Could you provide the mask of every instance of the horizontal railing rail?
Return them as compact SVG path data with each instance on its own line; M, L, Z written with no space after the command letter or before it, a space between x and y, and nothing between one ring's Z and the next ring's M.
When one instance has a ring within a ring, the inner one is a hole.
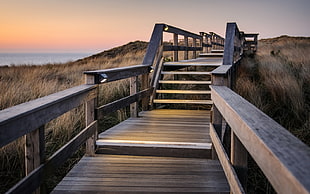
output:
M72 88L44 97L31 101L9 108L0 111L0 148L15 140L37 129L46 123L56 118L72 109L77 107L82 104L89 99L93 98L97 95L96 92L96 86L92 85L83 85Z
M216 151L219 158L230 183L233 193L244 193L243 189L237 186L241 184L239 184L234 170L230 169L228 163L235 165L236 171L245 168L237 160L242 160L246 155L241 158L240 147L232 145L239 141L244 147L245 151L249 153L258 165L278 193L310 193L310 148L265 114L240 96L225 86L211 86L211 97L218 116L223 118L230 127L235 137L232 137L231 148L231 160L225 156L225 150L221 148L222 141L221 140L222 132L221 127L218 122L219 118L214 118L215 123L211 124L211 139L215 146Z
M247 171L247 159L249 153L278 193L310 193L310 182L308 177L310 177L310 148L265 114L240 96L231 90L234 86L236 74L236 69L243 55L246 50L256 51L257 47L257 38L258 34L245 34L239 30L235 23L228 23L226 30L223 64L212 72L211 98L213 102L211 123L210 126L210 134L213 144L213 157L219 159L222 165L231 189L232 193L246 193Z
M0 111L0 148L25 135L25 156L26 176L6 193L31 193L39 188L44 179L57 167L65 162L96 130L96 121L91 123L69 142L45 161L45 149L44 126L46 123L83 104L97 97L97 89L96 85L81 85L76 87L72 88L56 93L34 100L9 108Z

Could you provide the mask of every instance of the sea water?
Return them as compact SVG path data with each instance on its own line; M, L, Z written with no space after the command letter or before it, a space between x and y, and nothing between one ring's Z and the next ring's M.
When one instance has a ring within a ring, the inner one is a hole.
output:
M73 61L84 58L91 55L90 53L0 53L0 66L22 65L41 65L48 64L61 63L65 63L71 61Z

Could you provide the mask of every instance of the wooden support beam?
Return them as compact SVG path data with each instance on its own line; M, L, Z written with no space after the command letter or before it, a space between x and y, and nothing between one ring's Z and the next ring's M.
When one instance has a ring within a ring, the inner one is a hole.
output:
M173 34L173 46L178 46L178 34ZM174 51L173 57L173 61L176 62L178 61L178 51Z
M189 36L184 36L185 47L188 47L189 46L188 37ZM184 60L188 60L188 50L187 50L185 51L184 52Z
M138 77L136 76L130 78L130 95L135 95L137 93L138 85L137 86L138 82ZM139 103L135 102L131 104L130 105L130 113L131 117L138 117L138 104Z
M90 125L92 123L96 120L95 115L95 110L97 106L97 98L94 98L87 101L85 107L85 118L86 126ZM95 132L86 142L86 149L85 154L89 156L94 156L95 154L95 146L97 138L98 133L96 130ZM95 84L95 75L87 74L85 74L86 85L87 84Z
M247 182L247 172L248 166L247 168L248 163L247 161L248 155L247 151L236 135L232 130L231 132L231 162L234 167L236 172L243 187L246 188Z

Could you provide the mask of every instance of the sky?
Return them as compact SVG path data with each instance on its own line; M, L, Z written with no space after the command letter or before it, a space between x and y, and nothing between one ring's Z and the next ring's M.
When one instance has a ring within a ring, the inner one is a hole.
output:
M185 0L0 0L0 52L4 53L13 52L80 52L95 53L136 40L149 41L155 23L164 23L184 29L195 33L212 31L224 36L227 22L236 22L240 30L249 33L259 33L259 38L270 38L282 35L299 36L310 36L310 0Z

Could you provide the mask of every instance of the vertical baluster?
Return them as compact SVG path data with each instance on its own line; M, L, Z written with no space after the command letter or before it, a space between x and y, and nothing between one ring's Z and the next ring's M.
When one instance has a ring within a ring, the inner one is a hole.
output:
M87 126L92 123L95 119L95 109L97 105L97 98L95 98L88 100L85 104L85 118L86 126ZM94 156L95 154L95 147L97 136L97 130L86 142L86 155L90 156ZM85 76L85 80L86 84L95 84L95 76L86 74Z
M138 85L137 87L138 81L138 76L135 76L130 78L130 95L133 95L137 93ZM135 103L130 104L130 113L131 117L138 117L138 102L133 102Z

